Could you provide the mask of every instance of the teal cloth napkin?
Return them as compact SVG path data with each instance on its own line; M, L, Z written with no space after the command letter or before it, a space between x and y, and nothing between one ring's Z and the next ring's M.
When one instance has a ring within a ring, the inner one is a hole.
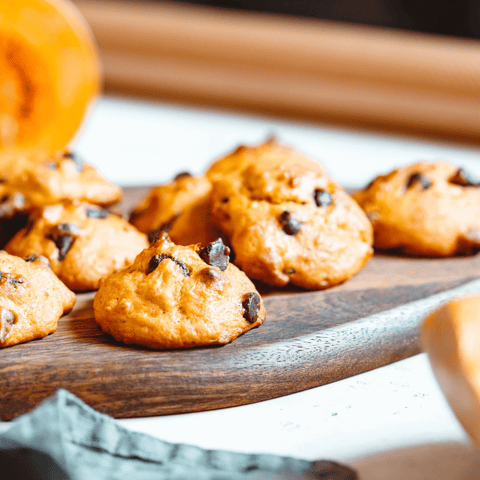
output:
M247 454L216 450L208 450L184 444L170 443L145 434L133 432L121 426L112 418L94 410L68 391L60 390L32 411L12 421L7 430L0 434L0 473L9 474L0 478L43 480L122 480L126 479L141 480L249 480L312 479L351 480L357 479L355 472L346 466L327 461L312 462L290 457L262 454Z

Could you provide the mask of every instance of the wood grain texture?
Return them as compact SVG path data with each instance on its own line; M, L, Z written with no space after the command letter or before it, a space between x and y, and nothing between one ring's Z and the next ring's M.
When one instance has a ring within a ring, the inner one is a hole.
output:
M9 420L29 410L59 388L65 388L99 411L120 418L182 413L215 409L257 402L289 394L332 382L394 362L419 352L417 325L403 324L400 319L376 328L361 328L364 317L449 289L480 277L480 256L443 259L423 259L376 255L359 274L342 285L324 291L312 292L293 288L278 290L259 285L267 311L267 320L262 326L248 332L229 345L188 350L158 351L124 345L103 334L94 321L92 305L94 293L79 294L74 311L60 320L57 332L43 339L0 350L0 419ZM125 211L146 192L146 188L126 189Z
M452 139L463 139L477 144L480 140L480 84L479 41L416 33L398 30L251 12L232 11L169 1L143 2L123 0L73 0L90 26L97 42L103 66L106 91L118 94L147 95L157 99L230 108L303 119Z

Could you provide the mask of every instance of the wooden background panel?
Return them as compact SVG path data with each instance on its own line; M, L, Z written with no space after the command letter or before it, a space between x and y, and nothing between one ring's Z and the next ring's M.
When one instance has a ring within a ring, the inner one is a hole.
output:
M433 136L437 138L461 139L476 143L480 141L480 84L479 41L302 18L226 10L168 2L139 2L124 0L73 0L89 24L96 39L103 64L106 92L133 95L146 95L159 99L230 108L347 125Z

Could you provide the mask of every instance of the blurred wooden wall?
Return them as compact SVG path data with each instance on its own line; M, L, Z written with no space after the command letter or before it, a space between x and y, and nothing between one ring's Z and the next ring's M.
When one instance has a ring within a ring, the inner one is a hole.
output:
M243 13L177 3L134 2L109 0L74 0L90 25L97 40L103 63L106 92L149 96L160 99L279 115L293 118L332 122L353 126L412 133L441 138L480 143L480 41L411 33L403 31L265 14Z

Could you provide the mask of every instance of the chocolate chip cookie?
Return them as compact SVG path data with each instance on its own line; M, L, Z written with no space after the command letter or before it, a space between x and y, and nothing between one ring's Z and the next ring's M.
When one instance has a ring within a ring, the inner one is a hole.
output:
M153 188L145 198L135 207L130 216L130 222L143 232L147 233L151 241L162 231L167 231L173 242L182 245L188 245L197 243L206 244L219 237L222 233L210 222L210 200L211 184L205 175L193 176L183 171L170 182Z
M29 212L25 198L21 193L13 191L4 185L0 183L0 248L3 248L16 232L25 226L28 218Z
M96 168L85 162L77 155L71 152L56 152L52 154L48 154L41 152L30 152L26 154L20 154L13 158L0 157L0 166L6 168L4 175L6 185L12 190L21 193L31 207L44 206L67 200L78 200L105 206L113 204L119 201L122 195L121 188L105 179Z
M424 162L403 166L386 175L382 175L373 180L365 189L355 194L354 198L364 210L374 226L374 247L383 250L393 250L413 255L444 257L459 254L477 253L480 249L480 184L471 179L465 170L444 161L430 163Z
M272 285L283 286L290 283L309 289L323 289L345 281L361 269L372 254L372 228L366 216L353 199L337 184L331 179L320 163L272 139L259 146L249 147L242 146L232 153L214 163L206 173L212 183L211 206L212 219L228 237L235 254L235 263L250 277Z
M98 289L100 279L130 264L139 252L148 246L147 236L123 219L118 217L102 207L82 202L72 202L67 204L58 204L46 207L32 214L27 226L18 232L4 248L10 253L21 256L32 254L39 254L48 258L53 270L68 287L75 291Z
M41 151L18 152L14 151L0 152L0 248L4 246L12 236L26 224L29 213L35 208L68 200L80 200L106 206L118 202L121 197L121 189L107 180L92 166L82 161L76 154L69 152L56 152L51 154Z
M251 281L236 267L229 262L229 248L219 239L203 247L198 245L180 246L173 243L165 232L161 232L156 242L139 254L132 265L121 271L113 274L102 281L94 300L95 319L103 331L113 336L116 340L131 344L137 344L157 349L187 348L205 345L227 344L243 333L263 323L266 315L262 300Z
M73 308L75 301L75 294L68 289L56 276L52 271L46 258L39 256L29 256L23 259L0 250L0 347L6 347L44 337L56 331L58 319Z

